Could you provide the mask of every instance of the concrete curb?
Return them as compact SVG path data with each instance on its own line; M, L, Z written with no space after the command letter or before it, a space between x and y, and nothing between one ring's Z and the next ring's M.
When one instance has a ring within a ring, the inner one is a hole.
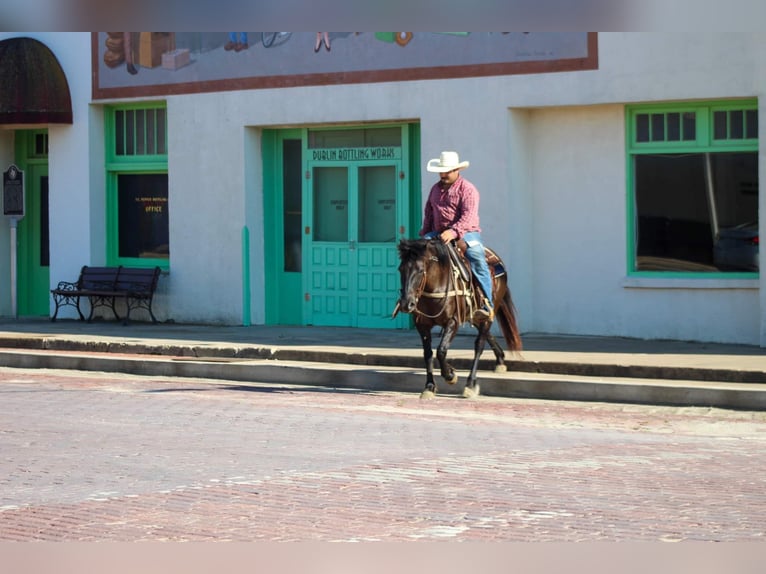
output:
M423 370L398 366L364 365L339 362L293 361L262 358L208 357L153 355L126 356L107 353L59 352L48 350L42 353L27 349L15 351L0 351L0 365L5 367L116 372L144 376L202 378L243 383L297 384L333 388L350 388L373 392L387 391L421 393L425 380ZM689 381L657 379L585 377L581 376L511 371L504 373L481 371L479 379L482 395L498 397L708 407L754 410L766 410L766 385L756 383ZM460 370L460 382L450 387L437 378L440 395L454 395L462 393L466 371Z
M319 350L248 345L175 344L119 341L82 341L56 338L26 336L14 337L0 336L0 348L51 351L126 354L171 357L228 358L245 360L260 359L388 367L398 367L419 370L423 368L423 358L415 354L397 354L338 350L329 348ZM508 356L505 361L509 371L565 376L654 379L690 381L766 384L766 370L754 370L683 366L622 364L610 363L543 361L518 360ZM457 370L466 371L470 368L470 359L452 356L449 360ZM494 363L490 352L486 352L480 363L482 373L492 370Z

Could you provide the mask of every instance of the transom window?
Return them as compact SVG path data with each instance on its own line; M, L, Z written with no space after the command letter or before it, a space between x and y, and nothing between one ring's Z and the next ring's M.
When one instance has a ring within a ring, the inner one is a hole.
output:
M169 264L169 231L166 109L164 103L153 103L106 108L107 204L108 231L107 250L107 260L110 265L120 264L137 266L156 265L167 268Z
M755 100L627 107L629 194L631 198L629 224L630 236L629 274L672 274L709 276L716 273L724 277L752 277L759 271L758 194L758 114Z

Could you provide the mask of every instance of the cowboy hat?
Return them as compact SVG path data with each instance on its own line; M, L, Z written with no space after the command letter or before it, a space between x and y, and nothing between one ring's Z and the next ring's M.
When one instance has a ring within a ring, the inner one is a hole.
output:
M467 161L460 162L458 153L453 151L442 151L439 158L431 159L427 165L427 171L431 172L440 173L452 171L452 170L464 168L469 166L469 162Z

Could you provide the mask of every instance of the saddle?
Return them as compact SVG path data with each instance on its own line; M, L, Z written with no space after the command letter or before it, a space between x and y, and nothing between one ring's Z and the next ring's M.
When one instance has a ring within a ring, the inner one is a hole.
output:
M473 313L473 306L481 307L482 302L480 299L480 289L474 279L470 267L470 263L465 254L467 249L467 245L465 241L461 239L447 244L447 248L453 269L465 283L471 286L471 291L473 295L468 302L471 309L471 316ZM485 256L493 283L497 277L503 276L506 272L504 264L498 255L491 249L484 245Z

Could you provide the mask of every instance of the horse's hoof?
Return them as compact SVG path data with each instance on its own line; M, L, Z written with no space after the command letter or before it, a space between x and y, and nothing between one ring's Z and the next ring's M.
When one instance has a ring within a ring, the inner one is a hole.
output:
M453 374L453 376L449 379L445 378L445 382L450 385L453 385L457 383L458 379L458 378L457 374Z
M469 399L478 397L480 393L479 385L474 385L474 387L465 387L462 394L463 397Z
M503 373L507 372L507 366L504 364L497 364L494 369L495 374L496 373Z
M421 393L420 398L422 400L430 400L434 398L435 398L435 393L429 390L425 390Z

